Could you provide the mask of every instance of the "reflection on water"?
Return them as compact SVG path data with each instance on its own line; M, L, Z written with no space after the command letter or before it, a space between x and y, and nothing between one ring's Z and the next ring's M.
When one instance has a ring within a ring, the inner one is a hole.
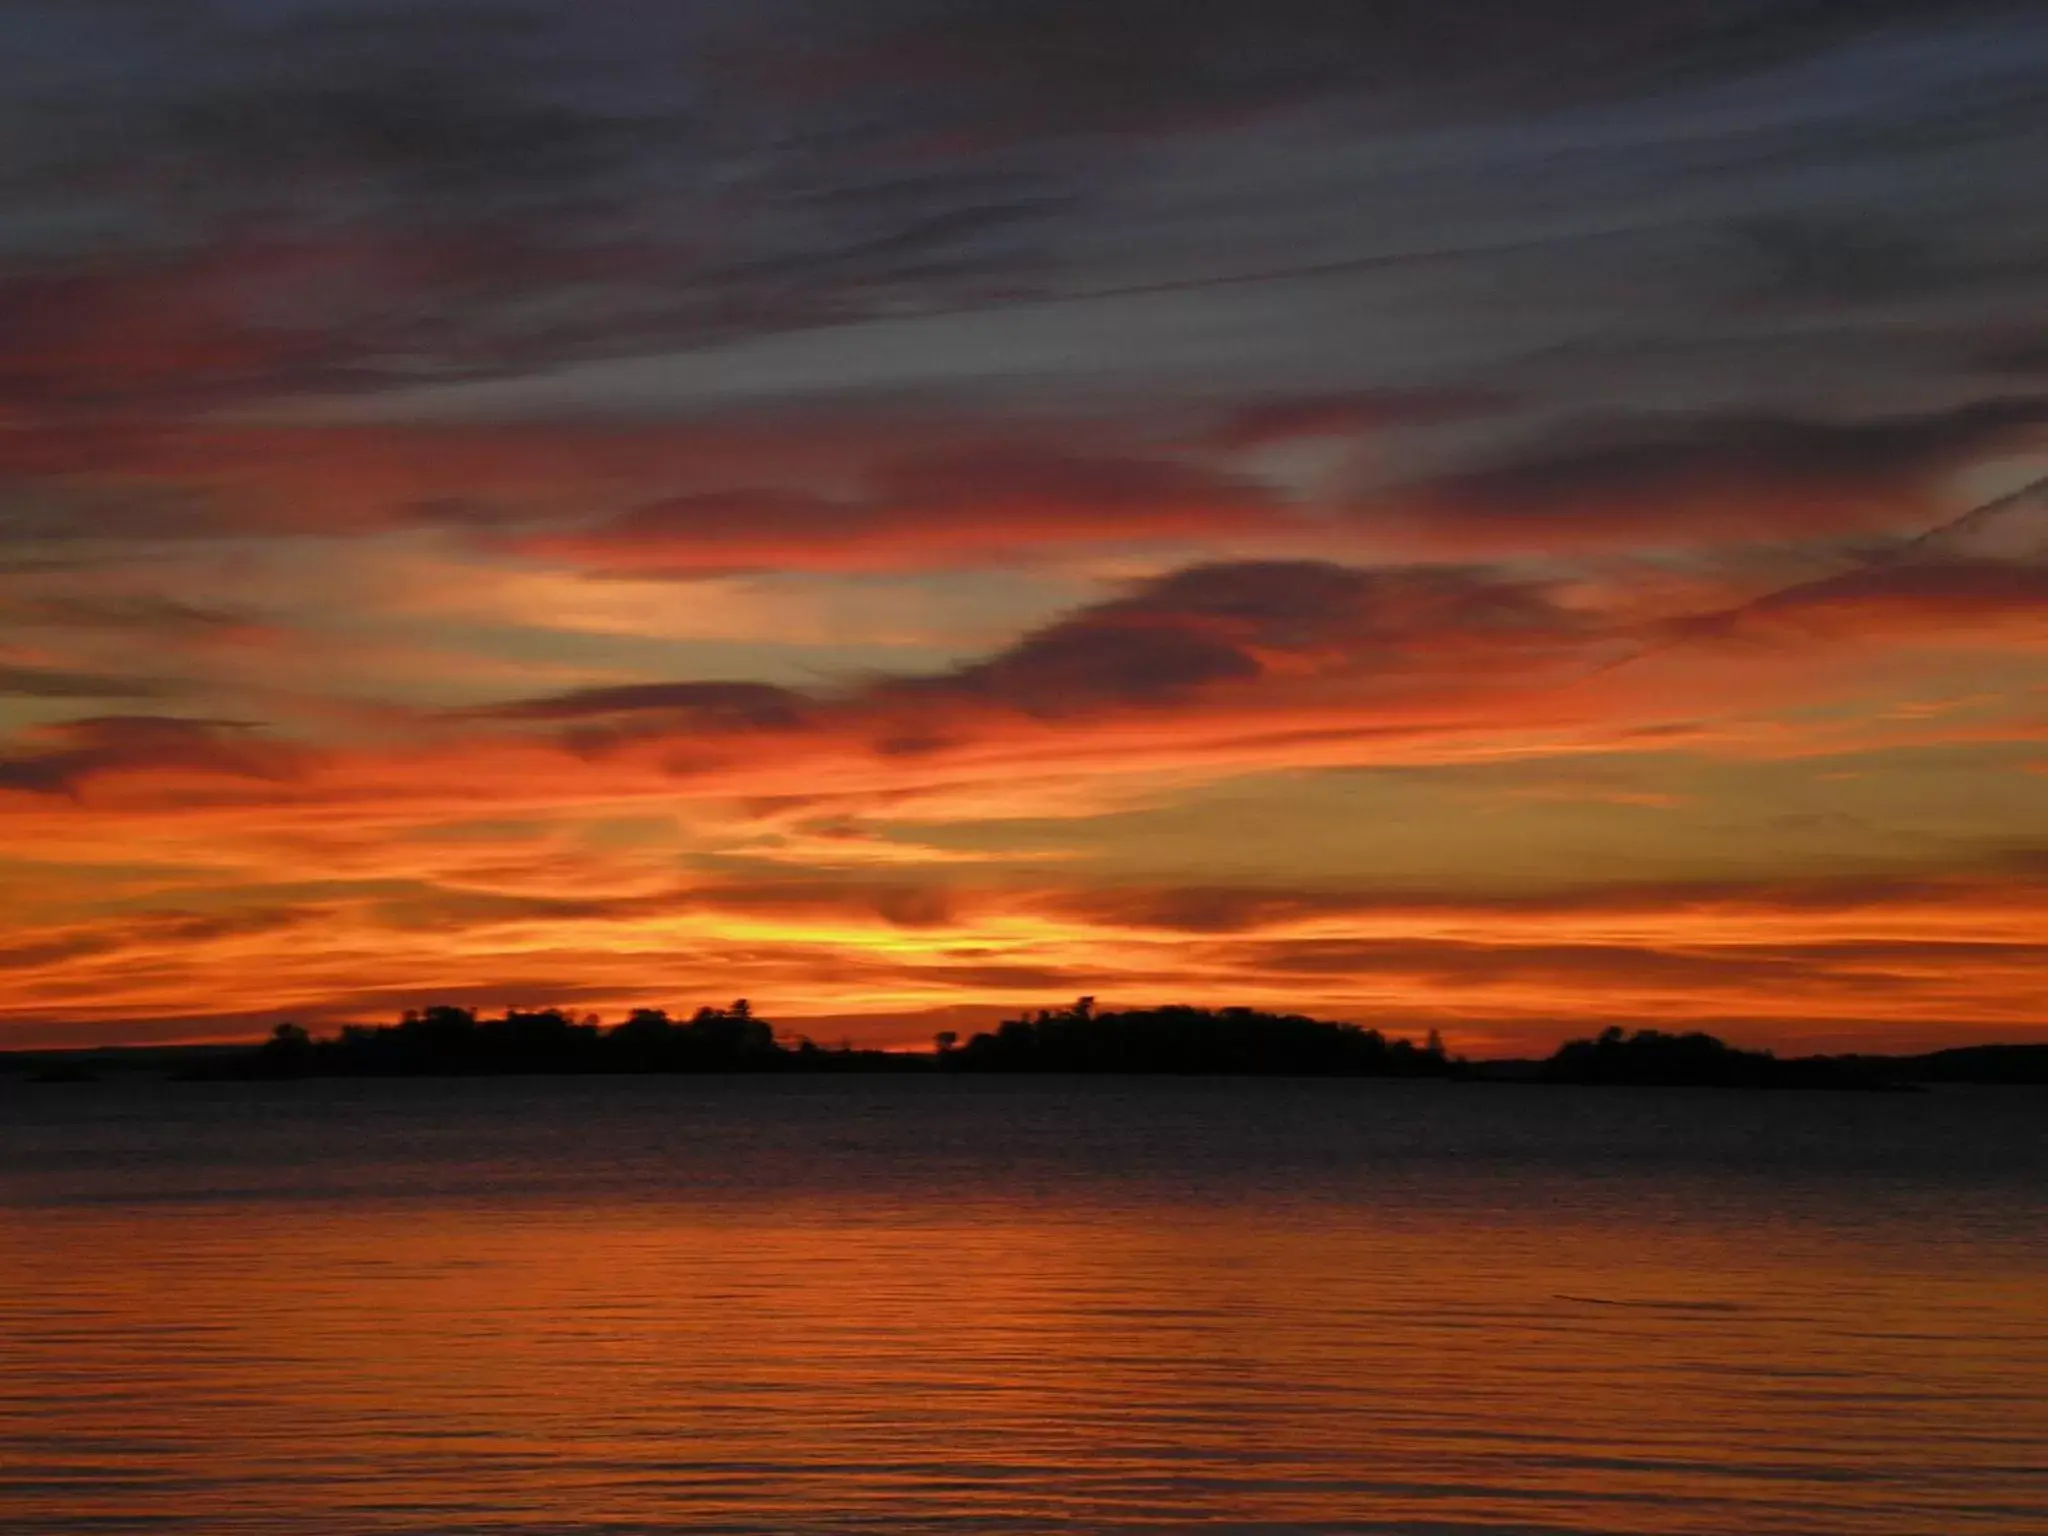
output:
M0 1087L0 1530L201 1533L1112 1530L1817 1533L2040 1532L2048 1527L2048 1099L2022 1092L1890 1097L1641 1093L1357 1083L870 1080Z

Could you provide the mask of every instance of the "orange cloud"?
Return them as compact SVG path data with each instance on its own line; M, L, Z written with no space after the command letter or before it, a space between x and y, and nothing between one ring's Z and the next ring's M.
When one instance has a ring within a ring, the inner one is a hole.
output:
M19 1029L143 1018L244 1019L266 1008L332 1019L429 999L554 1001L601 1006L747 993L794 1017L990 1006L1073 991L1282 1003L1401 1023L1489 1020L1492 1040L1533 1048L1567 1019L1725 1022L1787 1038L2020 1028L2039 972L2040 893L2019 875L1913 885L1566 889L1532 900L1288 889L1284 862L1259 889L1140 891L1045 888L1045 864L864 840L861 823L1063 821L1077 850L1128 785L1143 794L1251 772L1645 753L1792 755L1898 740L1955 741L1999 723L1938 713L1800 717L1833 694L1837 605L1860 615L1852 633L1904 645L2028 609L2032 578L1943 562L1783 590L1758 601L1787 639L1766 653L1709 644L1638 653L1648 631L1613 619L1574 584L1482 567L1359 568L1309 561L1212 563L1137 582L976 660L813 690L704 680L603 685L456 711L391 710L385 746L336 740L314 750L231 719L99 716L36 728L0 757L0 821L11 857L39 871L8 910Z
M1403 1028L1449 1025L1468 1049L1544 1051L1562 1034L1613 1022L1707 1025L1778 1043L1858 1041L1902 1047L1973 1033L2024 1036L2040 1028L2026 1001L2048 972L2048 891L2028 876L1989 874L1850 886L1840 881L1740 886L1597 887L1510 899L1394 897L1363 892L949 890L907 882L705 883L629 899L506 899L425 884L331 889L320 902L211 915L160 907L121 921L55 927L21 938L0 954L22 1000L5 1009L14 1034L45 1033L60 1010L82 1021L141 1013L239 1020L266 1008L319 1020L374 1017L419 1001L554 1002L609 1009L743 993L771 999L790 1023L894 1006L908 1018L893 1029L878 1019L864 1038L904 1044L927 1009L1022 1007L1084 990L1145 1002L1220 996L1301 1006Z

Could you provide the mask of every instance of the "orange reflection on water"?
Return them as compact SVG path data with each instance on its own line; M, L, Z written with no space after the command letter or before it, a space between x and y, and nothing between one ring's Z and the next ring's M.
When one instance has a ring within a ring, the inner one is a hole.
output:
M897 1200L788 1202L763 1213L712 1205L505 1206L412 1201L359 1208L12 1212L1 1268L7 1336L0 1508L20 1530L127 1529L170 1515L173 1529L551 1530L594 1528L1021 1528L1227 1521L1235 1528L1535 1528L1584 1531L2037 1530L2042 1488L2015 1471L2048 1433L2038 1274L1949 1272L1820 1232L1742 1230L1675 1212L1662 1230L1606 1210L1365 1210L1281 1201L1273 1208L940 1197L927 1208Z

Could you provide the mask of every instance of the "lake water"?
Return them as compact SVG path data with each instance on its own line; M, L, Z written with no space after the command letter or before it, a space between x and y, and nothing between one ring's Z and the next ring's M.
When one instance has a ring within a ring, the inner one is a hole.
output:
M1145 1531L1503 1533L2028 1533L2048 1527L2048 1095L2021 1089L1887 1096L1591 1090L1404 1083L883 1079L322 1082L290 1085L0 1085L0 1530L13 1533L464 1533Z

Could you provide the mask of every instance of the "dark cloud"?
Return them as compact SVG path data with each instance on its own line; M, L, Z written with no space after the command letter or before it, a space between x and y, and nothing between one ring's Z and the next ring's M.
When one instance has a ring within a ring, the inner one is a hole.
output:
M2015 334L2008 335L1984 347L1978 354L1975 360L1977 366L1987 372L2034 377L2048 375L2048 331L2020 327Z
M1037 422L993 440L986 413L904 405L880 410L741 409L655 422L302 427L165 421L76 421L11 432L0 418L0 533L16 540L78 545L132 539L324 536L460 528L489 545L605 568L692 576L742 565L925 566L996 550L1251 530L1288 511L1260 481L1157 446L1187 414L1165 411ZM45 556L11 570L59 569ZM139 615L145 599L120 599Z
M802 723L810 701L794 691L767 684L740 682L680 682L599 687L468 711L469 717L513 721L574 721L657 714L683 722L696 729L733 729L772 730L793 728Z
M66 546L134 540L180 540L255 536L296 531L289 509L239 505L201 490L172 485L93 483L65 478L39 482L26 478L0 482L0 539L27 547L55 544Z
M1739 946L1679 953L1644 945L1395 939L1270 940L1246 947L1243 959L1265 971L1304 976L1395 976L1461 986L1503 985L1530 981L1584 985L1597 983L1731 986L1784 985L1811 976L1813 967L1781 954L1754 954Z
M1775 416L1645 419L1581 428L1535 447L1395 489L1365 514L1399 518L1453 546L1592 543L1630 547L1673 541L1698 544L1756 539L1794 540L1853 530L1892 527L1926 517L1932 505L1932 481L1981 453L2037 435L2048 422L2048 399L2016 396L1925 414L1844 420Z
M669 116L601 114L552 97L534 66L507 72L502 47L462 64L401 49L419 36L412 28L394 27L373 48L339 49L331 28L273 50L258 41L246 56L250 77L173 103L164 113L165 149L237 177L214 188L214 195L284 203L345 185L353 195L436 215L562 210L579 182L585 199L601 193L604 178L621 174L648 145L687 150L690 126Z
M83 413L186 412L309 392L337 392L496 375L546 363L687 344L723 332L796 323L814 316L756 304L728 319L685 291L663 292L656 275L682 264L680 253L649 241L554 244L538 229L413 231L371 226L250 236L230 231L189 247L102 255L71 268L0 271L0 404L31 421L66 421Z
M265 738L248 725L238 722L153 716L117 715L85 718L45 728L38 736L49 744L37 750L0 757L0 789L45 794L74 794L97 777L131 772L184 771L277 781L294 776L307 759L304 750Z
M1452 8L1417 0L1362 5L1350 0L1276 0L1252 8L1226 0L1023 0L983 7L952 0L902 0L882 7L870 41L836 35L831 45L859 61L844 72L915 93L931 121L992 138L1085 132L1176 129L1334 98L1419 117L1543 107L1632 96L1780 62L1903 19L1951 16L1928 0L1683 0L1649 7L1619 0L1482 0Z
M1758 69L1906 22L1940 25L2014 7L1988 0L1670 0L1481 0L1455 9L1416 0L1278 0L1256 7L1215 0L889 0L860 8L781 0L745 6L657 6L641 0L493 0L471 5L28 6L0 118L0 189L21 234L0 251L0 402L24 412L189 409L285 394L476 378L873 316L961 308L1095 285L1074 254L1108 206L1104 145L1072 142L1107 130L1165 132L1344 102L1364 130L1634 97ZM1818 294L1901 292L1949 269L1908 214L1890 225L1819 216L1733 223L1767 284Z
M163 685L153 680L0 663L0 696L54 699L140 699L160 696L164 691Z
M932 686L945 692L985 698L1038 715L1053 716L1087 712L1107 706L1174 702L1211 684L1255 681L1265 670L1256 655L1235 636L1177 622L1156 622L1135 613L1072 621L1037 632L996 657L947 676Z
M0 620L50 628L110 631L186 641L242 640L276 633L273 627L249 614L157 594L106 595L72 594L12 601L0 599Z
M1049 720L1194 706L1223 695L1283 700L1292 689L1331 683L1354 698L1370 698L1377 687L1464 690L1492 674L1516 677L1554 657L1576 655L1597 633L1583 616L1558 604L1544 584L1475 567L1362 569L1311 560L1200 565L1140 583L1128 594L1086 607L982 659L938 673L878 678L835 692L806 695L762 684L689 682L628 685L511 702L468 712L473 717L516 723L569 723L568 746L598 754L630 743L671 738L710 750L737 733L809 731L865 739L883 756L913 757L938 751L1010 714ZM705 765L695 757L678 763L678 772Z
M74 933L0 946L0 971L33 971L75 960L107 954L124 946L119 935L100 933Z
M887 519L870 507L801 491L760 488L697 492L638 507L594 527L563 534L544 534L527 539L521 547L531 552L586 561L600 568L630 569L639 574L675 573L692 575L756 561L767 563L830 544L858 543L862 534L873 534Z
M513 545L529 553L576 561L601 571L688 575L756 566L811 568L911 567L985 560L1041 546L1197 535L1258 527L1283 514L1270 490L1245 477L1167 458L1087 452L1034 443L995 443L887 458L867 472L860 493L842 498L789 489L718 490L694 493L639 507L590 528L528 536Z
M408 932L427 931L455 933L510 924L545 923L613 922L675 909L675 900L667 895L650 898L560 897L417 884L369 904L365 915L377 926Z
M1260 497L1252 484L1237 477L1174 461L1060 451L1033 444L992 444L896 459L880 465L871 476L873 493L879 502L915 509L978 508L992 515L1029 517L1071 507L1108 518L1219 502L1238 503Z
M1666 630L1674 638L1768 640L1792 635L1838 638L1929 630L1968 633L2007 619L2048 620L2048 567L2003 561L1947 559L1875 566L1792 586L1732 608L1673 621Z
M138 940L169 944L206 942L220 939L283 932L319 922L331 915L324 909L311 907L253 907L219 912L162 911L147 913L132 932Z
M60 965L70 961L151 949L176 949L239 937L267 935L312 925L330 914L315 908L258 907L216 912L151 911L89 931L69 931L0 948L0 971L32 971Z
M1286 976L1399 978L1461 988L1537 984L1563 988L1636 987L1745 992L1761 988L1823 989L1830 993L1895 991L1909 988L1931 971L1935 987L1949 988L1957 971L1996 963L2033 969L2048 961L2048 946L1975 942L1763 944L1728 942L1671 948L1648 944L1540 943L1391 938L1382 940L1296 939L1248 943L1224 956L1261 972Z
M1185 569L1143 584L1129 596L1093 606L1030 634L997 655L939 676L890 684L875 690L879 699L951 698L992 703L1042 716L1081 714L1107 708L1178 703L1218 686L1253 683L1277 671L1286 681L1317 674L1367 681L1459 656L1472 663L1488 653L1548 650L1582 638L1582 621L1555 604L1543 585L1475 569L1439 567L1364 569L1313 561L1222 563Z
M897 881L753 878L742 883L704 884L648 894L616 897L545 896L418 883L376 899L367 911L380 926L408 929L426 926L453 931L530 922L622 922L695 913L735 914L757 919L835 923L874 921L902 929L927 929L945 926L952 918L951 896L943 885Z
M626 0L564 6L509 3L473 6L244 9L185 7L172 25L146 11L56 17L49 48L0 114L0 192L40 242L0 254L0 404L27 413L196 408L294 393L479 377L579 358L675 348L857 315L910 291L957 297L997 273L1013 283L1040 260L1033 228L1064 203L1043 176L997 163L923 164L852 144L829 104L730 99L733 55L710 45L707 26ZM82 197L120 232L64 240ZM96 55L142 67L95 70ZM764 22L751 43L776 39Z
M1587 925L1624 918L1749 918L1760 922L1927 907L1959 912L1987 904L1999 910L2048 906L2048 884L2008 856L1979 872L1811 877L1745 881L1625 882L1574 885L1522 895L1422 890L1327 889L1305 890L1252 886L1122 887L1057 893L1038 898L1038 905L1055 916L1094 925L1197 934L1252 934L1325 919L1420 919L1491 924L1505 929L1556 917Z
M835 922L874 917L893 927L915 930L941 928L953 921L954 897L945 885L934 882L802 879L766 879L754 877L745 881L694 889L679 904L690 909L764 917Z
M1735 268L1741 290L1758 299L1832 307L1923 295L1970 279L1974 268L1937 233L1881 213L1850 216L1820 211L1760 214L1736 222L1730 233L1736 248Z
M1201 436L1204 443L1225 450L1257 449L1309 438L1347 438L1367 436L1392 429L1455 422L1504 411L1514 403L1509 395L1487 390L1397 390L1389 389L1260 400L1234 409Z

